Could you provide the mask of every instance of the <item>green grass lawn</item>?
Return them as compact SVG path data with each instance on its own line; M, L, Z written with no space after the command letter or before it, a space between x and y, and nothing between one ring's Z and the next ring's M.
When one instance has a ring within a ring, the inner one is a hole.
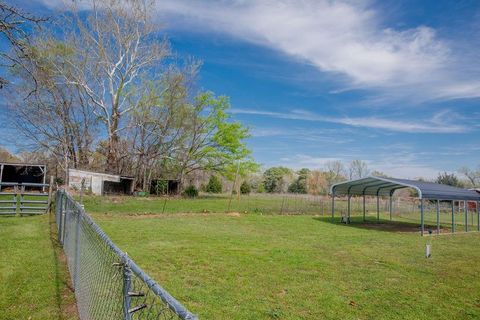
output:
M235 195L230 202L230 196L225 194L216 195L210 194L204 194L194 199L187 199L179 197L142 197L120 196L103 197L99 196L86 196L83 201L91 213L113 213L128 214L137 213L141 214L174 213L226 212L245 212L267 214L290 213L327 214L329 209L327 206L331 203L326 198L320 197L306 196L258 194L244 195L238 198Z
M20 217L0 217L0 319L77 319L73 295L69 289L65 265L61 262L62 254L50 232L51 226L48 215Z
M480 234L476 233L433 237L432 258L426 259L423 254L427 238L415 233L392 232L390 228L364 227L359 222L349 226L329 223L329 218L309 215L211 214L196 214L132 215L111 213L152 212L155 207L151 200L144 200L141 209L133 199L117 204L101 204L86 200L87 209L111 238L168 291L203 319L480 319Z

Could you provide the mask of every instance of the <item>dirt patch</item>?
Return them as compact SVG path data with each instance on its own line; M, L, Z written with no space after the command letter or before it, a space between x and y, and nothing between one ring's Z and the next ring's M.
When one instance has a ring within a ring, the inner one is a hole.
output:
M230 212L225 215L235 217L240 217L241 215L241 213L237 212Z

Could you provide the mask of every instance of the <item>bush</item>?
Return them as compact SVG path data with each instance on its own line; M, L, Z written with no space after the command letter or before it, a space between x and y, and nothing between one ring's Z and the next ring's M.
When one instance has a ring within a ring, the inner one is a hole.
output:
M260 183L257 188L256 192L259 193L265 193L265 187L263 183Z
M198 196L198 191L196 187L192 185L190 185L184 190L183 195L187 197L193 198Z
M251 188L250 184L245 181L241 184L240 189L240 193L243 194L250 194L251 190Z
M206 192L211 193L221 193L222 191L222 185L220 179L214 175L213 174L210 178L208 183L206 187Z

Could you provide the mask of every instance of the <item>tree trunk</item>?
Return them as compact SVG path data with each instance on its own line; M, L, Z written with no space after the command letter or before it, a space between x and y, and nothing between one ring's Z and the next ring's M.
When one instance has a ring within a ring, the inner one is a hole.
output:
M114 111L109 129L109 140L106 163L106 171L114 174L118 174L119 168L118 160L118 156L119 136L117 131L119 123L119 113Z

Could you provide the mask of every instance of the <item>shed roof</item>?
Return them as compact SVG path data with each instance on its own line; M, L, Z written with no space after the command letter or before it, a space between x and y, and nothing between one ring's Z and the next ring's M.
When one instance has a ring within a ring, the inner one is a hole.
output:
M332 185L331 190L331 194L338 195L371 195L388 196L392 195L395 190L406 188L411 188L416 190L419 198L428 199L453 200L461 200L480 201L480 194L474 191L435 183L413 180L369 176L365 178L343 182Z

